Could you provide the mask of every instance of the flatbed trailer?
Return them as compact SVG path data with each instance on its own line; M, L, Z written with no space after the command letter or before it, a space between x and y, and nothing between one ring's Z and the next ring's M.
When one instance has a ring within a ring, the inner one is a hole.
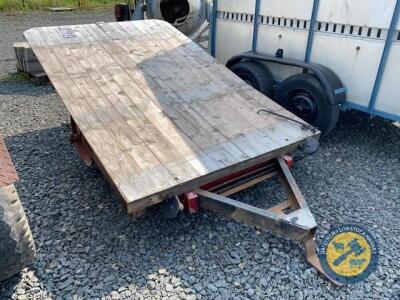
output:
M311 138L318 138L319 132L244 82L197 45L166 22L155 20L146 20L118 23L110 23L34 28L27 30L24 35L71 115L72 139L86 164L96 163L120 197L129 214L139 215L148 207L170 198L179 196L189 210L196 211L198 206L223 214L236 220L251 224L306 243L307 259L312 265L322 272L315 250L315 232L317 225L282 155L294 150ZM228 198L232 194L272 177L277 176L287 195L287 199L282 203L268 210L262 209Z

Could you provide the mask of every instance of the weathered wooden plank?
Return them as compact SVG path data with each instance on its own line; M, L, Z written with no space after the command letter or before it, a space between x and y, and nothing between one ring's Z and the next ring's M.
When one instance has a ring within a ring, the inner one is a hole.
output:
M126 101L127 97L118 91L116 93L111 90L112 86L112 81L104 77L109 74L100 73L95 71L98 65L97 61L90 59L86 49L77 49L75 57L77 58L81 65L90 76L83 77L79 75L71 75L75 84L78 88L85 99L103 125L120 145L123 151L129 151L135 168L141 172L145 169L142 158L146 156L145 164L155 164L160 165L158 173L148 177L149 184L156 185L160 182L173 183L179 182L182 178L186 178L190 173L194 177L200 175L196 170L185 162L184 158L177 155L174 147L168 140L161 138L157 130L148 121L143 115L130 101ZM69 54L64 51L59 50L61 60ZM157 181L153 180L157 176ZM142 164L139 167L138 162ZM126 126L132 124L134 126ZM164 162L164 166L160 164Z
M265 152L265 148L261 148L260 144L269 142L264 140L268 139L268 136L263 135L259 132L254 134L253 139L247 139L247 136L242 136L238 139L234 141L238 143L242 143L245 150L241 149L244 153L248 154L252 157L259 155ZM156 97L156 100L159 105L164 111L168 111L171 105L178 106L173 104L174 98L176 102L183 101L184 103L193 102L195 106L200 104L199 98L193 98L193 93L191 98L189 93L188 97L176 95L169 98L171 102L163 103L165 97L161 96ZM184 89L190 90L186 86L180 85L178 80L173 83L167 83L163 86L152 86L152 92L156 95L162 95L164 91L168 88L173 91ZM218 99L214 103L216 107L211 107L211 103L207 103L205 109L209 108L209 111L201 111L197 113L201 115L207 123L209 112L213 113L217 110L221 112L221 115L225 113L231 113L231 117L233 112L228 106L223 107L224 112L222 112ZM225 122L224 130L235 132L238 132L238 128L237 124L239 116L233 116L229 121ZM221 122L213 122L217 115L213 115L210 126L216 131L219 131ZM242 123L238 126L243 129L244 123L251 128L249 131L257 131L257 128L254 127L249 123L241 119ZM148 76L152 78L156 78L156 74L158 74L160 70L156 70L151 72ZM136 81L140 81L134 72L132 73L128 71L128 72ZM146 79L142 79L142 81L145 86L147 82L153 82L153 80ZM258 150L250 152L249 151L252 145ZM120 55L115 59L119 59L118 57L127 57ZM127 63L126 59L125 61L119 63ZM133 60L133 64L138 62ZM172 66L168 66L169 71ZM145 72L150 72L147 68ZM109 44L108 47L113 48ZM169 117L174 118L174 115ZM233 123L232 120L236 120ZM186 127L182 129L186 130ZM240 148L237 144L236 146Z
M201 87L203 83L198 78L212 78L211 83L207 85L207 88L200 91L195 91L188 85L185 86L185 79L175 75L173 72L173 65L169 66L169 74L173 73L173 77L165 79L171 80L175 77L175 81L170 84L179 87L175 90L179 90L178 95L180 99L187 99L195 95L197 101L201 99L203 100L214 96L219 93L220 95L226 93L232 94L241 92L242 90L249 89L241 80L234 76L226 77L226 69L217 64L213 64L214 70L206 70L204 74L208 76L198 76L195 78L190 78L191 81L196 80ZM265 108L265 105L257 104L258 108L257 110L252 109L250 113L240 108L249 107L248 102L253 100L249 93L245 99L241 102L235 101L236 102L228 101L227 106L235 106L236 113L243 114L244 112L244 116L250 123L255 120L259 123L265 123L261 126L255 126L259 129L266 129L272 127L280 127L278 128L272 128L268 135L271 139L275 135L275 141L278 143L290 143L290 140L279 138L279 135L273 133L277 131L280 132L285 129L289 135L291 131L290 126L298 127L298 124L287 124L282 128L275 119L280 117L272 116L260 116L255 113L260 109ZM284 111L279 105L273 103L271 109L277 112ZM152 72L152 65L145 65L146 73ZM182 52L180 56L184 60L191 55ZM132 23L127 32L127 33L136 31ZM212 84L217 82L222 83L213 88ZM156 70L153 71L151 77L160 72ZM225 74L218 74L221 70L225 72ZM232 78L230 84L224 84ZM225 81L217 80L221 78L225 78ZM194 64L189 62L185 65L192 65ZM169 38L168 41L170 42L175 40ZM171 99L171 102L176 101L176 96L175 99ZM232 88L235 88L234 92L231 92ZM182 73L179 69L178 74ZM165 61L171 61L169 58ZM255 93L253 97L257 96ZM265 102L265 96L263 96ZM225 97L226 99L230 97Z
M63 98L68 100L70 112L81 129L85 132L84 136L93 148L98 150L95 152L107 167L109 177L116 181L116 186L121 188L121 193L127 201L133 196L139 196L143 193L147 195L155 190L161 191L168 187L176 182L167 171L157 164L157 167L145 168L139 168L134 159L148 157L144 148L139 145L139 149L128 149L122 150L120 138L121 130L125 130L130 127L122 126L117 127L117 115L111 110L106 111L106 103L102 102L96 86L89 86L85 80L87 81L87 77L82 79L80 75L86 73L85 68L74 60L70 59L72 53L69 48L65 50L63 46L56 46L55 51L61 55L55 55L57 60L63 65L68 65L71 75L60 79L55 78L55 87ZM65 87L74 85L79 89L69 89ZM129 132L126 136L132 139L133 135ZM107 131L102 128L106 123ZM109 134L109 132L114 133L114 136Z
M205 168L206 157L200 161L197 159L203 155L194 153L189 146L191 141L183 141L183 143L179 143L180 138L179 134L174 134L176 131L169 119L161 115L163 113L154 107L155 110L147 114L151 113L150 119L159 123L157 127L152 126L151 121L142 114L138 109L135 114L131 114L126 122L131 128L135 128L140 137L150 149L160 160L176 181L180 182L189 178L194 178L216 169L222 166L208 163ZM67 64L76 68L69 71L77 77L75 70L80 74L83 68L97 83L86 78L82 83L82 78L76 77L75 82L87 99L88 103L98 103L103 95L99 91L106 93L108 85L111 81L111 76L108 81L100 79L107 73L107 69L101 67L103 61L107 65L108 54L101 51L103 49L91 46L91 50L101 55L101 61L93 59L100 56L90 56L87 52L87 47L83 48L73 49L72 53L59 49L60 57L73 57L78 58L79 64L68 62ZM119 100L123 94L122 89L113 94L117 97L109 98L112 102L106 101L102 101L98 106L94 108L101 117L104 124L108 126L113 135L118 137L117 133L123 129L122 126L115 131L113 123L108 123L114 120L118 120L120 112L114 110L114 102ZM165 137L161 135L163 132L168 135L172 136L176 145L171 144ZM119 105L120 109L124 106L129 106L131 109L124 112L128 112L132 110L132 106L136 106L133 102ZM123 73L123 70L112 67L112 73ZM133 90L131 95L137 94L139 90ZM139 105L144 105L149 107L149 102L143 103ZM179 154L186 149L185 156ZM89 82L93 86L88 86ZM114 84L114 88L119 86Z
M314 134L308 130L302 130L299 125L279 117L256 114L260 109L265 108L293 117L279 106L251 88L191 41L165 22L149 20L137 22L107 23L39 28L29 30L24 34L94 153L101 168L122 196L131 211L144 208L161 200L166 194L182 192L222 176L271 158L287 151Z
M152 93L150 94L143 93L139 87L139 83L136 81L132 83L130 78L125 76L121 68L121 72L114 72L113 78L122 90L119 93L125 92L132 101L136 105L146 112L145 115L164 136L173 139L176 147L176 151L182 153L196 168L201 174L205 174L224 166L224 165L220 163L220 158L217 160L212 157L209 157L208 153L204 152L203 149L191 141L186 135L179 131L175 123L168 118L164 111L160 110L157 106L153 104ZM117 59L119 58L119 53L113 55L113 50L114 48L109 45L111 47L107 53L102 53L102 58L108 58L110 56ZM119 62L121 66L126 65L126 62ZM142 101L146 98L150 98L150 101Z
M165 85L160 85L160 89L156 89L152 88L152 94L154 94L156 99L153 101L173 122L185 135L181 137L185 140L183 147L186 148L185 144L190 144L194 143L197 146L191 146L192 149L196 149L197 154L204 150L206 157L205 155L202 161L203 165L207 160L206 156L209 156L213 162L207 163L208 172L223 166L217 162L224 163L228 158L228 161L225 166L241 161L246 155L231 143L224 136L220 134L216 128L207 123L205 119L200 117L195 111L191 110L192 117L196 119L196 124L190 128L190 120L184 117L188 111L181 108L181 106L170 104L168 105L162 105L163 101L160 99L164 99L167 94L160 91L168 91L169 87ZM219 134L219 139L223 139L227 142L219 145L221 149L217 149L212 141L213 135L216 139ZM135 94L134 85L130 84L125 87L129 94ZM201 137L197 134L202 130L206 138L199 142L195 137ZM164 131L166 135L170 135L174 133L176 129ZM131 78L137 78L133 72L127 71ZM171 98L178 100L178 97L171 94ZM125 81L121 80L121 82L130 82L127 77ZM160 128L168 128L167 124L164 126L160 126ZM204 127L206 127L206 132L204 132ZM160 118L156 118L156 120L160 120Z

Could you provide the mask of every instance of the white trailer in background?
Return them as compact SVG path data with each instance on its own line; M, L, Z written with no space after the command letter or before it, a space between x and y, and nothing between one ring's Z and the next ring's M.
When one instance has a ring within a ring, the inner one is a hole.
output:
M400 120L400 101L399 97L400 83L400 0L301 0L214 0L211 17L210 52L221 62L225 64L246 81L262 91L284 106L310 123L317 126L323 131L328 132L335 126L339 111L339 107L356 109L392 120Z

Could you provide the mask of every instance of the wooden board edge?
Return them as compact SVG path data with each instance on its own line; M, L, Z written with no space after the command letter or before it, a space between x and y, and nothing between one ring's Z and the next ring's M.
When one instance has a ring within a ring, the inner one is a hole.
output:
M210 182L239 171L249 168L293 151L299 146L304 143L306 139L290 144L284 147L268 153L263 154L257 157L244 161L232 166L222 169L216 171L181 184L169 189L153 195L126 204L127 210L129 214L136 214L155 204L162 202L168 195L178 195L193 190Z

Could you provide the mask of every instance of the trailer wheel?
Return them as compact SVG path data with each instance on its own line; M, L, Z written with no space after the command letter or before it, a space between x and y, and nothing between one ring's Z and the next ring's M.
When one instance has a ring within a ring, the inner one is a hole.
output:
M180 212L184 209L183 205L180 201L179 197L175 195L169 197L164 201L160 204L160 209L162 214L164 218L169 219L173 219L177 217Z
M35 248L30 228L16 190L13 184L0 188L0 272L0 281L10 277L18 273L25 266L32 261L35 255Z
M273 80L271 74L266 67L261 64L257 62L251 61L247 61L243 62L240 62L234 65L229 69L248 84L256 89L268 97L271 97L273 93Z
M339 106L329 102L328 97L320 82L314 75L308 74L296 74L283 81L278 87L274 99L278 103L308 123L316 127L325 135L332 131L337 122L339 114Z

